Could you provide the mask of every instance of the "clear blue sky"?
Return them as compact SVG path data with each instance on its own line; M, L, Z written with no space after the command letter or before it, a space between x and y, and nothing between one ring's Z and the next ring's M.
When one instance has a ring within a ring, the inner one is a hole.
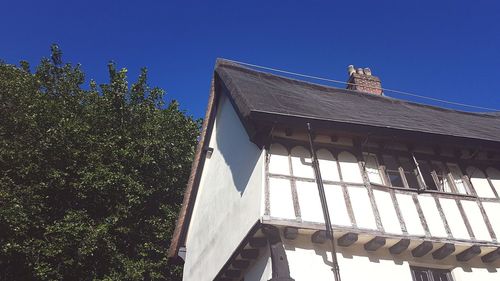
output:
M428 96L487 107L500 108L500 1L391 1L202 1L88 1L18 1L3 1L0 5L0 58L12 64L24 59L36 64L42 56L48 56L50 43L59 43L66 61L82 64L88 77L104 83L107 78L106 64L111 59L129 70L129 77L134 81L140 68L144 66L149 69L150 84L166 89L169 98L177 99L187 112L197 117L203 116L207 100L210 80L216 58L221 57L341 80L347 80L346 66L350 64L371 68L374 74L380 76L384 87L414 92Z

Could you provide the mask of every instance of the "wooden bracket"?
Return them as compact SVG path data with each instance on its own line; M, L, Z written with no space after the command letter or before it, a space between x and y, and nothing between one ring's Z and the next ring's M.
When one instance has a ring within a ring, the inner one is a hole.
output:
M383 237L377 236L368 242L364 245L364 249L371 252L378 250L378 249L386 244L386 239Z
M411 251L413 257L422 257L429 253L433 248L433 243L429 241L425 241Z
M468 261L481 253L481 249L479 246L475 245L465 250L456 256L457 261L464 262Z
M433 258L439 260L441 260L452 254L455 250L455 246L454 245L450 243L447 243L432 253Z

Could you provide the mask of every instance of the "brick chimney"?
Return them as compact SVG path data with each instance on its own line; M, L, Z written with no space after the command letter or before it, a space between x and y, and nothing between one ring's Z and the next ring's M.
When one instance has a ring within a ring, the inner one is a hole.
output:
M348 68L349 77L348 82L347 89L349 89L363 92L378 95L383 95L383 92L381 84L381 80L377 77L372 75L370 68L359 68L355 69L354 65L349 65Z

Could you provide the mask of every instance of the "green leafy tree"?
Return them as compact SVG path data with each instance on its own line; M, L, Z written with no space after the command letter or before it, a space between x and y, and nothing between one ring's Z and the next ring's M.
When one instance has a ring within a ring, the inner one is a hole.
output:
M87 90L82 87L85 79L80 66L63 63L61 50L54 44L51 58L42 60L33 73L27 62L21 62L19 67L0 62L0 280L180 280L180 269L167 264L166 254L188 176L199 129L199 122L181 111L176 101L164 105L164 91L158 88L149 88L147 81L147 71L143 69L136 82L128 86L126 69L117 70L114 63L108 64L110 83L97 86L92 80Z

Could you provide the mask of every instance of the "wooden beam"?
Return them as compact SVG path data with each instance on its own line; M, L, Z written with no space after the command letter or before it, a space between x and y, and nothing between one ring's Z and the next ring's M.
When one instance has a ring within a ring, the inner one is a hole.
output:
M224 275L230 278L237 278L241 275L241 271L239 270L226 270L224 273Z
M254 237L249 239L249 243L250 247L255 248L261 248L267 245L267 239L264 237Z
M245 269L250 265L250 261L248 260L235 260L232 262L232 266L237 269Z
M455 246L451 243L447 243L432 253L433 258L439 260L441 260L445 258L451 254L455 251Z
M364 245L364 249L371 252L375 251L386 244L386 239L383 237L377 236L371 240Z
M257 258L259 254L259 250L257 249L243 249L240 254L243 259L251 259L249 260L255 259Z
M311 240L313 243L320 244L324 244L327 239L326 235L326 231L322 230L320 230L313 233L313 235L311 236Z
M497 248L497 249L487 254L480 259L485 263L491 263L498 259L500 256L500 248Z
M355 243L358 239L358 234L356 233L347 233L342 236L337 240L337 244L342 247L347 247Z
M464 262L468 261L481 253L481 249L479 246L475 245L462 252L456 256L457 261Z
M430 252L433 248L433 243L429 241L425 241L411 251L413 257L422 257Z
M285 249L281 239L280 231L277 227L269 225L264 225L261 230L267 236L269 243L270 255L271 259L272 277L270 280L293 281L293 280L290 276L290 271L287 257Z
M400 254L408 248L410 244L410 240L408 239L401 239L401 240L389 248L389 252L392 254Z
M284 230L284 236L286 239L293 240L297 238L298 234L298 229L294 227L285 227Z

